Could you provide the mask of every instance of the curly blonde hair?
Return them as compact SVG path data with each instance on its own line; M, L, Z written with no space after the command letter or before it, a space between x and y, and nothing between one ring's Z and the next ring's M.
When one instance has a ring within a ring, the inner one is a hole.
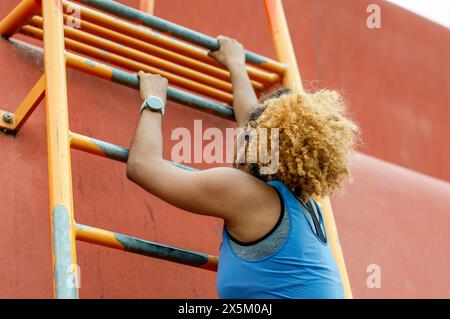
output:
M295 195L306 201L309 195L328 196L337 188L342 188L344 180L351 176L349 165L349 155L356 145L359 135L359 128L353 121L346 116L346 105L341 95L333 90L321 90L311 93L300 93L287 89L282 89L277 93L265 99L247 122L247 128L264 128L269 129L278 128L279 138L279 148L277 152L279 163L278 169L275 174L264 175L260 174L261 168L265 165L259 161L253 164L253 174L265 180L279 180L289 187ZM258 152L258 137L249 142L248 152ZM270 135L269 133L268 149L270 150Z

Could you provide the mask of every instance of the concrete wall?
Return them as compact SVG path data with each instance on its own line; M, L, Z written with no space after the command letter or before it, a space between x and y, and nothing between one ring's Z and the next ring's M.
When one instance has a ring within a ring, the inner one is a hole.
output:
M444 86L449 80L449 62L444 54L449 51L449 32L390 4L378 1L382 8L382 29L370 30L365 26L367 1L285 0L285 6L303 78L308 88L331 87L343 90L363 131L364 143L360 151L373 156L355 154L353 165L354 181L332 198L337 223L355 297L449 297L450 261L446 231L450 222L449 209L450 199L449 168L445 161L450 151L446 145L449 133L444 121L449 117L449 93ZM49 298L52 292L46 144L45 107L43 102L16 137L0 134L0 298ZM75 214L77 222L193 250L218 254L222 223L218 219L195 216L174 208L141 190L125 178L125 165L72 150ZM177 298L216 297L214 273L78 242L78 261L81 268L81 298ZM73 131L128 147L138 116L139 97L136 91L68 70L70 126ZM189 3L179 0L157 1L155 14L210 35L226 34L239 39L250 49L274 58L270 34L261 0L193 0ZM41 55L27 51L16 44L0 40L0 108L12 112L37 79L43 68ZM228 128L232 123L170 103L164 123L164 139L169 142L171 130L177 127L192 128L194 119L202 119L204 127ZM366 284L367 268L371 264L381 265L381 289L369 289ZM0 1L0 16L4 16L18 1ZM138 0L121 2L137 7ZM171 143L167 142L165 152L169 157ZM403 168L385 161L392 162L409 168Z

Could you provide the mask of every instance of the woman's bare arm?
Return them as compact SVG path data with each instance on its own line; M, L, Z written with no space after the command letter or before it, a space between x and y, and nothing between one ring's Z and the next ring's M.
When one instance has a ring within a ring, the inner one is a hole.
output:
M162 114L144 109L140 117L138 125L131 144L127 167L127 174L128 178L152 194L173 205L197 214L208 215L223 218L232 225L253 224L257 222L250 231L246 232L246 236L252 236L259 233L263 233L272 222L270 214L277 211L279 205L276 193L270 186L247 173L231 168L218 168L195 172L187 171L176 167L162 158L163 146L161 128ZM140 72L142 99L154 95L166 101L167 80L155 75L151 75ZM264 215L265 210L270 211Z

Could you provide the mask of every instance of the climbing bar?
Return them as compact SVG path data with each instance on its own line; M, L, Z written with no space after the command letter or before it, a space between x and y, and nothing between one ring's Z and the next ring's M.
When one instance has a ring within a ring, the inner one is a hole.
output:
M28 118L45 97L46 83L46 78L44 73L40 78L27 95L21 103L14 113L0 111L0 127L12 132L18 132Z
M209 85L221 90L232 93L232 87L231 83L227 82L194 70L178 65L131 48L120 45L119 44L85 32L75 28L65 26L64 29L66 38L78 41L112 53L117 54L126 58L159 68L161 70L165 70L174 73L201 83ZM33 25L42 29L43 21L42 17L34 16L30 22Z
M86 136L77 133L71 132L69 134L72 148L81 151L107 158L126 163L129 155L129 149L110 143ZM167 161L173 165L188 171L198 171L197 169L175 162Z
M187 68L192 71L186 73L188 77L192 74L201 74L204 79L214 78L209 83L213 85L217 79L223 80L230 83L230 75L228 71L219 68L174 52L134 38L88 22L65 15L65 21L67 25L69 18L70 22L80 26L78 30L82 30L86 33L95 35L104 39L103 41L109 40L115 43L117 48L123 45L136 50L142 54L146 53L155 60L162 59L162 64L172 62L180 66ZM252 84L255 90L260 91L265 89L264 83L251 80ZM140 61L151 63L149 58L144 58ZM33 24L38 22L35 16L31 21ZM85 43L94 45L97 44L90 41ZM273 84L268 78L267 84ZM73 39L77 40L79 38L75 36ZM191 79L197 79L194 75ZM68 31L65 35L68 36ZM215 86L219 88L220 86Z
M33 16L41 11L41 0L22 0L0 23L0 36L7 38L11 36L25 23Z
M149 241L125 235L88 226L76 224L76 238L81 241L133 253L150 257L169 261L199 268L212 271L217 271L218 265L218 257L202 253L186 250Z
M72 53L66 52L66 58L67 66L73 69L95 76L95 77L110 81L135 89L139 90L139 80L136 74L132 74L121 70ZM235 121L234 112L231 107L209 100L203 98L169 86L168 91L168 99L174 102L214 115L230 120ZM15 39L20 45L24 45L31 50L40 50L40 48Z
M66 11L69 6L79 11L83 21L88 21L95 25L99 25L110 30L113 30L121 34L124 34L147 43L154 44L170 50L201 61L221 69L229 74L223 67L213 59L208 56L207 51L167 36L154 32L150 29L128 23L95 10L63 0L63 4ZM251 79L269 84L274 84L280 82L281 78L278 74L266 72L250 65L247 65L247 70ZM286 71L286 65L283 66Z
M233 100L233 96L231 93L225 92L207 85L196 82L177 75L139 62L134 61L116 54L111 53L83 43L67 38L64 39L66 48L104 61L112 63L117 66L123 67L136 72L142 70L149 73L158 74L168 79L170 83L184 88L216 99L227 103L232 104ZM34 38L42 40L43 36L43 32L41 29L28 25L22 26L22 30L25 34Z
M139 78L135 75L101 63L70 53L66 53L67 66L82 72L132 88L139 90ZM222 117L229 120L234 120L234 112L232 108L225 105L214 102L169 86L167 93L168 99L174 102L178 103Z
M93 138L76 133L70 131L69 135L72 148L85 152L107 158L126 163L129 155L129 149ZM171 164L185 170L193 171L197 171L197 169L178 163L167 161Z
M218 40L200 33L146 13L111 0L74 0L117 16L134 22L138 22L143 25L168 34L181 39L200 46L210 50L218 50L220 46ZM246 51L246 58L247 62L255 64L275 72L282 74L284 73L285 69L284 65L280 63L257 54Z
M126 163L129 155L129 149L109 143L105 142L79 134L70 131L69 135L72 148L99 156L108 158L125 163Z

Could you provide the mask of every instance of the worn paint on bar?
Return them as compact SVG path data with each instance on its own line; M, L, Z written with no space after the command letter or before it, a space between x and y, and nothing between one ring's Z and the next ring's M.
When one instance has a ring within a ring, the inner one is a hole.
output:
M138 90L140 89L140 85L139 78L135 75L133 75L124 71L119 70L119 69L112 68L112 75L111 79L112 81Z
M52 212L53 230L54 271L54 275L56 294L58 298L67 299L71 299L78 298L78 292L76 287L74 284L77 275L72 264L71 239L71 229L69 211L63 205L56 205Z
M106 157L119 161L123 162L127 162L128 156L130 151L126 148L98 140L94 138L91 138L90 141L96 145L104 153Z
M97 64L95 64L97 63L91 60L86 60L83 62L91 67L95 68Z
M120 63L121 66L130 68L135 71L146 67L145 71L152 73L159 73L175 83L182 86L219 98L227 97L227 101L232 101L232 95L223 95L223 91L232 93L232 85L227 81L225 81L188 67L170 62L163 58L148 54L144 51L118 44L108 39L80 30L88 24L78 20L80 24L80 29L73 28L68 26L64 26L65 37L78 42L69 41L70 47L77 50L83 49L82 52L87 54L88 47L80 46L82 44L95 47L103 59L111 62ZM31 19L30 23L35 27L42 28L43 18L36 16ZM125 37L131 42L136 40L106 29L107 33L116 37ZM101 30L105 32L102 28L92 24L90 29ZM255 86L261 90L265 86L259 83ZM144 63L142 65L138 65L132 62ZM88 49L92 53L94 48ZM149 46L145 42L144 46ZM171 52L166 50L165 52Z
M212 101L208 100L202 98L188 93L171 87L169 87L167 93L170 100L178 103L198 109L204 111L211 111L214 115L220 116L229 120L235 120L234 116L234 112L232 108Z
M232 108L191 94L171 87L169 87L167 93L168 99L175 102L204 111L207 110L212 110L215 115L223 117L230 120L234 120L234 112ZM112 67L112 81L135 89L139 89L139 80L137 76L120 70Z
M160 52L156 55L169 60L169 56L178 55L175 59L179 61L180 55L185 62L179 64L186 65L186 59L190 60L189 67L193 59L196 65L204 69L203 64L207 64L205 73L216 75L219 69L219 77L223 79L229 80L229 74L220 64L208 56L207 50L191 45L183 41L157 33L148 28L144 28L130 22L124 21L98 11L70 2L70 5L80 11L82 18L81 25L83 30L88 31L102 37L111 39L110 36L105 36L105 27L108 34L117 33L112 37L117 40L117 35L128 37L126 41L126 45L130 45L129 36L134 41L144 42L148 46L149 45L154 47L149 52L155 52L155 47ZM247 70L251 79L267 83L274 84L279 82L280 78L279 74L283 74L286 67L273 60L268 60L267 63L259 64L258 67L267 68L263 70L247 64ZM141 51L146 51L142 47L142 43L138 45L137 49ZM69 2L63 1L65 7L69 7ZM273 65L275 65L274 73L268 73L273 69ZM161 49L166 51L161 55ZM92 32L93 27L96 31ZM194 66L193 69L198 69ZM258 86L262 83L257 83Z
M96 155L108 158L126 163L128 158L129 152L127 148L103 141L92 138L76 133L70 132L71 146L75 149L86 152ZM173 165L182 169L190 171L199 171L197 169L178 163L167 161Z
M152 242L116 233L114 233L116 239L124 245L126 251L151 257L175 262L198 267L208 262L208 255L197 253Z
M213 271L217 271L218 268L219 258L216 256L209 255L208 258L208 262L201 266L202 269L212 270Z
M217 271L218 257L202 253L178 248L125 235L89 226L77 224L77 239L82 241L107 247L122 250L141 255L187 265L213 271Z
M71 270L76 264L76 250L74 222L72 183L70 152L69 127L67 91L66 60L64 41L63 19L60 0L57 1L43 1L44 31L45 35L44 44L44 54L46 81L46 98L47 121L48 168L52 225L56 226L52 233L52 241L57 240L52 246L54 257L54 269L55 275L54 280L55 294L56 298L78 298L78 289L75 285L68 287L70 278L63 273L74 271L75 275L77 270Z
M77 240L80 240L86 242L93 243L107 247L116 249L121 250L125 250L124 246L117 240L112 232L101 229L83 225L77 224L76 227L76 236Z
M142 25L164 32L188 41L205 47L214 50L219 49L218 41L215 39L173 23L167 21L157 17L150 15L138 10L118 3L114 1L94 0L81 0L81 2L101 10L132 21L138 21L142 23Z
M121 4L110 0L79 0L80 2L109 13L132 21L139 21L143 25L171 35L201 46L211 50L218 50L220 46L218 40L195 31L176 24ZM246 58L248 62L256 64L268 64L269 59L251 52L246 52Z

